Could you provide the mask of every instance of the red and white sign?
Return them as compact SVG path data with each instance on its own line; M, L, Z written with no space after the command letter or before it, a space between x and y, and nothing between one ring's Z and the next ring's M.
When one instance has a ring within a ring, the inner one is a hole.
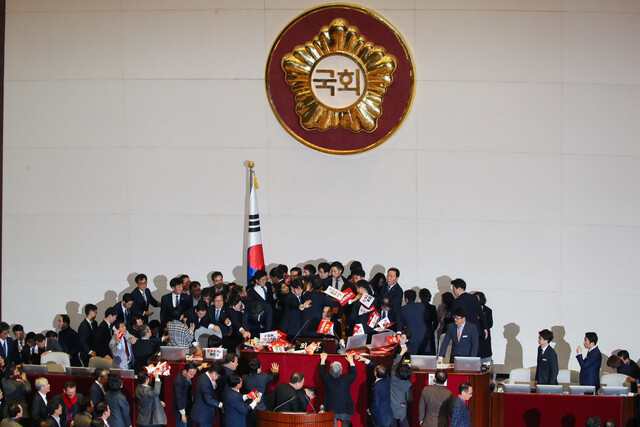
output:
M317 330L317 333L322 334L326 334L324 335L331 333L332 329L334 323L330 321L322 319Z

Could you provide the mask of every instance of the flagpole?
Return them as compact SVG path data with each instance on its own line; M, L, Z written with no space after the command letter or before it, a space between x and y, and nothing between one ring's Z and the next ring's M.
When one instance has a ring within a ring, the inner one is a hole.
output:
M258 210L258 205L256 191L258 187L253 169L256 164L250 160L247 164L250 170L249 184L249 202L248 233L247 268L247 282L248 284L257 270L261 270L265 268L260 225L260 220Z

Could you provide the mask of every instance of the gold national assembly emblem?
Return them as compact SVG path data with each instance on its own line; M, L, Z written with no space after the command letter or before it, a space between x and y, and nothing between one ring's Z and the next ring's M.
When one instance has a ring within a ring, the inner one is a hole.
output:
M399 128L409 111L415 87L415 73L409 49L399 33L384 19L370 10L358 6L333 4L314 8L298 16L283 29L274 43L268 58L266 70L266 89L271 106L277 118L286 131L300 142L316 150L333 154L354 154L374 148L384 142Z

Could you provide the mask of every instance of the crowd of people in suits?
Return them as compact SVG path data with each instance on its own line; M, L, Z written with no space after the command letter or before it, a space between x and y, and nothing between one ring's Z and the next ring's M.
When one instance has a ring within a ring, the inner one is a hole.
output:
M67 427L77 415L90 415L93 420L103 418L108 425L128 427L131 423L118 386L118 378L103 370L96 371L94 394L89 400L76 393L72 385L56 398L46 399L47 383L36 383L41 400L29 411L24 398L31 392L19 364L38 364L50 352L66 352L72 366L87 366L91 357L111 358L114 368L128 368L140 373L161 345L184 347L189 353L202 354L198 333L206 332L208 346L223 346L228 352L226 363L208 367L198 380L194 402L189 392L196 367L187 363L174 386L175 405L166 412L172 412L179 426L193 421L205 424L214 422L220 409L226 407L223 417L235 423L242 419L251 423L252 409L305 410L316 394L315 387L304 387L304 376L300 373L279 384L271 396L265 396L267 384L278 378L278 366L263 373L257 359L250 362L250 375L241 378L234 373L237 363L236 349L242 342L278 328L291 340L297 336L309 338L333 336L338 340L360 333L369 337L382 329L395 331L402 341L390 372L360 356L355 358L369 364L376 380L369 409L374 425L407 424L406 404L410 397L411 367L400 360L411 355L436 355L441 363L451 343L450 360L458 356L479 356L483 362L490 362L492 357L490 330L494 322L483 292L467 293L465 280L451 280L451 292L444 292L437 307L431 304L432 293L427 289L402 289L399 283L400 271L394 267L367 280L360 262L352 261L349 275L345 278L343 265L338 261L289 269L284 265L257 271L246 288L233 283L225 283L221 272L211 273L212 285L204 288L184 274L169 280L170 292L156 300L148 288L145 273L135 276L136 287L112 307L107 308L99 320L97 305L87 304L84 308L85 317L74 330L67 314L57 318L58 332L26 333L21 325L0 322L0 368L2 372L2 415L7 419L38 424L52 418L58 425ZM437 425L443 418L464 419L469 416L460 403L470 399L473 391L468 384L461 384L458 397L447 396L440 385L446 380L446 371L438 371L434 385L425 388L420 403L420 417L424 426ZM354 358L347 356L350 369L343 375L340 364L332 364L327 374L322 358L320 373L326 391L324 409L335 411L336 420L348 421L355 411L347 389L355 377ZM164 404L159 399L160 378L150 378L143 374L135 396L144 418L138 424L153 425L166 423ZM540 332L536 381L541 384L557 384L558 362L552 347L553 334L546 329ZM596 333L586 333L584 342L585 352L579 347L577 357L581 367L580 383L599 385L600 360ZM610 360L615 370L634 378L640 378L640 369L623 350ZM353 295L346 303L329 296L328 288ZM382 326L370 320L374 311L385 322ZM247 389L262 391L248 400ZM332 323L329 329L319 330L323 320ZM159 311L159 319L150 320L155 311Z

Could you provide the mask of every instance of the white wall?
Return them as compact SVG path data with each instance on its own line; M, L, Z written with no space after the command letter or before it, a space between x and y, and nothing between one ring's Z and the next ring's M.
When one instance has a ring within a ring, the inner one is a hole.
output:
M640 358L640 345L623 325L636 325L640 294L634 280L640 275L640 4L636 1L534 0L430 0L362 1L389 19L407 39L415 58L418 81L413 110L402 128L380 148L357 156L337 157L312 151L292 139L278 124L266 100L263 78L267 52L282 26L316 1L254 0L233 1L177 0L80 1L8 0L6 16L2 314L5 321L23 323L28 330L51 329L56 313L69 312L76 321L84 304L98 301L102 310L131 285L132 273L147 272L160 294L166 292L167 278L183 272L204 283L209 272L220 269L228 280L245 281L243 242L247 160L256 161L266 262L293 264L320 259L363 262L366 271L394 266L401 268L400 284L446 290L446 277L464 277L472 290L484 290L494 313L494 351L497 364L505 360L505 331L520 331L509 343L508 368L519 364L518 344L523 347L523 366L535 365L537 330L552 326L564 336L558 345L565 364L577 369L573 354L587 329L599 332L604 353L623 347Z

